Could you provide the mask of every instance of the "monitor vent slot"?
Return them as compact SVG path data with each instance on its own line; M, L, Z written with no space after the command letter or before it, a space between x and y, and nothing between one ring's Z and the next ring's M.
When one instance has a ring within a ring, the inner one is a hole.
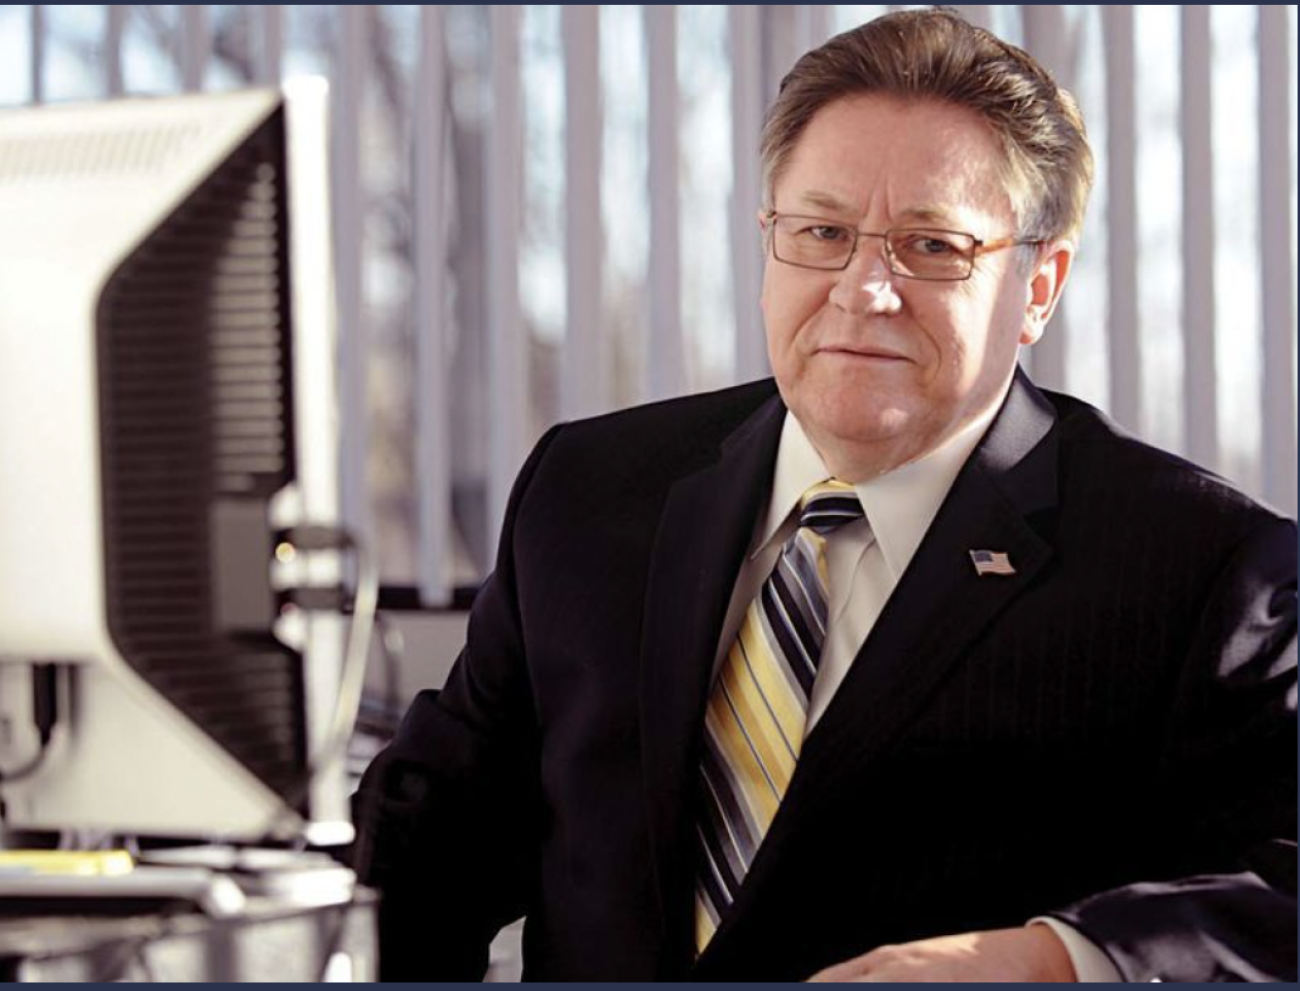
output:
M202 128L191 123L172 123L127 130L81 133L34 134L0 141L0 184L39 183L55 183L111 177L116 180L130 176L149 177L159 173L194 140L202 134Z
M271 497L292 479L294 465L283 138L275 117L239 148L116 272L99 302L99 341L109 628L124 659L271 789L297 799L306 757L302 657L272 637L271 534L266 525ZM241 507L233 518L253 521L252 568L247 568L254 604L265 604L265 618L233 630L214 607L223 592L217 576L226 532L217 523L231 506Z

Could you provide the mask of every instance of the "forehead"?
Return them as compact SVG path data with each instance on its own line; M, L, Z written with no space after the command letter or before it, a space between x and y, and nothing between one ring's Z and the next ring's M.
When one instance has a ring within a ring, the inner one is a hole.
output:
M985 235L987 225L1014 225L1014 213L1006 179L1007 172L1004 154L992 129L971 110L935 101L910 101L874 94L842 98L821 109L806 126L773 189L777 208L785 213L807 211L852 219L894 223L902 221L957 225Z

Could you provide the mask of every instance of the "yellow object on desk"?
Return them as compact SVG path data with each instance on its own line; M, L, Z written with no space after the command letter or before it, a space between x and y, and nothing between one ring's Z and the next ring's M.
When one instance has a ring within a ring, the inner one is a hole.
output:
M33 875L119 876L129 874L135 867L133 856L127 850L83 851L49 850L0 850L0 876Z

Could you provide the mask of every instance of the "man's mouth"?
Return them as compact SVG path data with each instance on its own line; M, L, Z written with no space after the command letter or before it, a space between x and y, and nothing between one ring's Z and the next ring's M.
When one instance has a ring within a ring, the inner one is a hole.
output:
M828 346L819 348L819 352L870 361L887 362L904 362L911 361L905 355L882 348L862 347Z

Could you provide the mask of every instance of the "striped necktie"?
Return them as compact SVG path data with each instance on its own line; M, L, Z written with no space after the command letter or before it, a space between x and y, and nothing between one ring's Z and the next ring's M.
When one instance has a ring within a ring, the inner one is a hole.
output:
M824 549L828 533L864 516L853 487L834 478L810 488L801 498L799 528L783 547L779 561L745 614L736 643L731 648L713 684L706 713L701 780L701 815L697 824L699 859L695 898L696 950L701 953L735 898L790 782L802 744L809 701L826 633L828 613L827 570Z

